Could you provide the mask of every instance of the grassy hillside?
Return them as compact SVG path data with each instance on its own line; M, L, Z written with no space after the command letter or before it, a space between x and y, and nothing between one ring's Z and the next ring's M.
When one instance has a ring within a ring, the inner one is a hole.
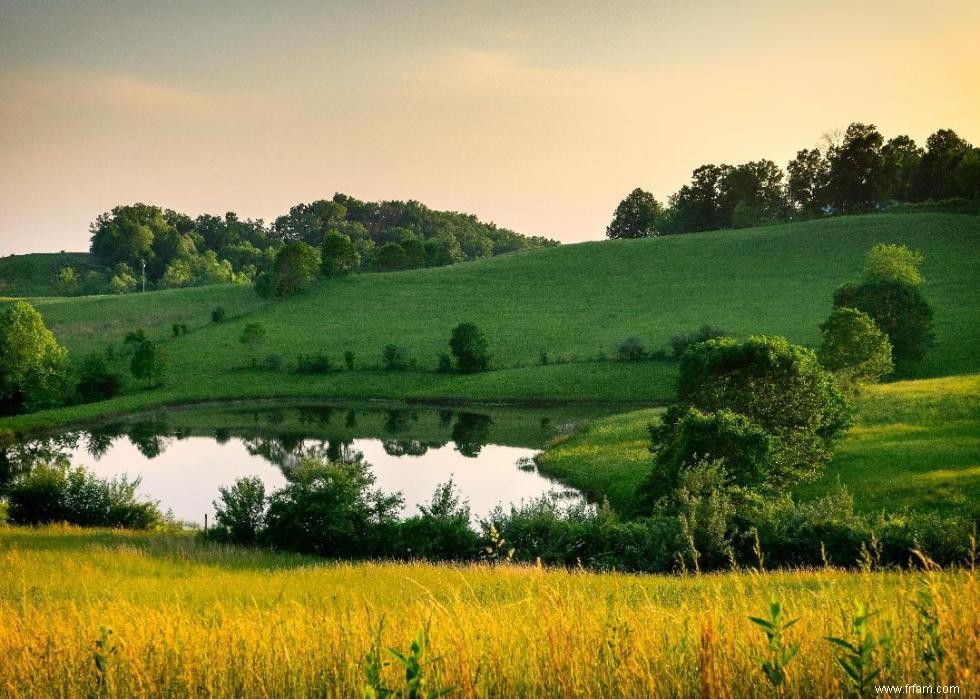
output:
M980 661L977 582L972 571L855 573L833 570L678 577L599 574L515 566L448 566L386 563L344 564L204 544L191 536L51 528L38 529L0 528L0 679L5 697L93 696L116 697L361 696L366 684L367 654L377 649L384 686L405 690L405 672L388 648L405 652L418 632L428 628L429 648L422 665L425 689L466 697L501 696L769 696L760 666L766 639L748 616L766 616L772 599L780 600L788 618L799 618L785 642L801 644L780 696L843 696L846 687L827 636L847 636L857 602L872 606L871 632L891 637L885 654L874 659L884 670L880 683L934 684L921 658L927 643L913 606L923 591L930 593L944 655L939 681L970 693Z
M924 252L925 292L936 305L937 342L917 371L920 378L980 372L980 279L975 272L980 232L980 217L933 214L851 217L761 228L632 241L605 241L531 251L449 267L399 273L367 274L321 284L305 294L285 301L260 301L249 288L211 287L113 298L39 299L36 304L61 340L76 354L103 348L132 328L143 327L166 339L174 322L187 323L192 333L166 343L173 362L166 388L94 408L31 419L56 420L100 410L120 410L159 402L214 397L289 395L491 400L591 400L660 403L672 400L675 365L670 360L633 365L586 360L612 355L618 342L630 335L642 336L652 348L665 345L671 336L710 322L738 335L761 333L785 335L795 342L816 343L819 323L829 314L832 290L860 273L865 253L876 242L901 242ZM324 350L340 365L344 350L355 351L358 370L313 378L245 370L251 359L237 340L245 321L261 321L270 331L261 355L276 353L291 361L300 352ZM433 372L452 328L463 319L476 322L488 335L497 371L481 376L449 377ZM405 345L418 360L418 370L398 375L377 371L382 346L390 342ZM210 324L209 310L223 304L233 318L221 325ZM563 364L538 367L540 352Z
M32 297L58 295L57 276L63 267L72 267L81 273L95 265L89 253L60 252L62 253L40 253L21 255L12 255L0 258L0 296L17 296Z
M848 432L819 481L799 489L797 494L804 499L826 494L843 483L854 497L856 507L864 512L921 510L980 517L980 374L965 377L900 382L871 387L856 405L855 426ZM656 421L658 410L643 410L599 419L575 436L557 444L538 457L543 471L597 497L606 496L617 510L630 511L633 494L652 467L647 426Z

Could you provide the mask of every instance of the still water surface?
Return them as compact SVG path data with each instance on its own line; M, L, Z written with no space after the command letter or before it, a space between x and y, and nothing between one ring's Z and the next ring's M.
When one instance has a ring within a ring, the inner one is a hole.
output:
M494 409L481 412L407 407L384 408L336 405L303 405L284 408L264 404L172 409L98 426L25 440L0 454L0 468L6 468L8 477L38 461L64 461L85 466L101 476L141 478L140 493L180 520L201 524L206 513L211 516L219 488L245 476L259 476L269 492L286 484L289 473L303 458L348 459L359 453L373 468L379 489L402 492L407 516L429 501L436 486L452 478L469 501L475 518L487 515L497 505L506 506L553 493L571 501L582 498L579 493L540 474L531 460L554 436L570 430L586 418L582 411Z

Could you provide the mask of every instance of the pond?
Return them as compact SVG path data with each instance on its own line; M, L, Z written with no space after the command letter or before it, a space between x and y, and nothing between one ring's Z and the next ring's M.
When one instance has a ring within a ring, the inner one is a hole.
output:
M292 469L304 458L348 459L360 454L372 466L378 487L388 492L401 491L405 500L404 515L416 513L418 504L428 503L436 486L452 478L469 501L475 518L487 515L495 506L515 504L551 493L573 501L582 498L578 492L549 479L537 471L533 458L555 436L575 430L583 421L602 413L614 413L614 408L551 408L533 409L495 408L438 409L397 404L296 404L281 406L269 401L166 409L75 430L27 438L0 451L0 479L9 478L39 462L63 462L85 466L100 476L141 478L140 493L183 522L202 524L206 513L211 516L220 487L245 476L259 476L269 491L284 486Z

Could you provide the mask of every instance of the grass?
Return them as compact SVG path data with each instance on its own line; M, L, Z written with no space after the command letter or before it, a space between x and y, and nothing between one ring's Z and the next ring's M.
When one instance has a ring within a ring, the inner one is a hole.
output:
M980 374L953 378L898 382L875 387L860 400L855 423L819 481L800 490L800 495L810 497L828 493L839 482L845 484L854 497L856 506L865 511L908 509L967 514L975 519L980 518Z
M709 322L736 334L779 334L801 343L816 344L819 324L830 311L832 290L859 275L865 253L876 242L903 242L925 253L926 293L936 306L937 342L918 369L919 378L980 372L980 281L974 271L980 228L978 215L900 214L842 218L741 230L643 240L588 243L529 251L448 267L398 273L368 274L319 283L313 290L287 301L262 301L247 287L224 286L109 297L34 300L57 336L76 355L119 343L126 332L140 326L165 342L172 360L166 388L88 408L53 413L37 418L43 425L185 400L293 395L505 401L583 400L659 404L673 399L675 365L669 361L629 364L586 361L613 354L617 343L631 334L643 337L651 348L663 347L671 336ZM238 338L245 321L265 324L269 336L258 355L277 353L291 361L299 352L326 351L338 365L345 350L354 351L358 370L315 379L242 370L251 360ZM495 371L482 376L454 377L435 374L438 353L446 351L450 330L464 319L476 322L489 337ZM397 375L376 371L382 346L392 342L405 345L418 360L418 371ZM211 324L210 309L219 304L228 309L229 321ZM178 340L170 337L171 325L185 322L192 332ZM555 364L538 366L541 351ZM31 427L31 418L12 424Z
M17 296L30 297L58 295L57 275L63 267L73 267L80 278L90 269L100 269L88 253L60 252L62 253L38 253L22 255L12 255L0 258L0 296Z
M980 659L980 593L974 571L851 573L831 569L683 577L601 574L511 566L449 566L384 563L325 563L299 557L216 547L186 535L109 532L56 528L0 530L0 693L8 697L100 696L104 697L359 696L366 685L367 653L379 649L383 684L404 690L406 674L387 648L405 651L421 629L428 629L429 650L420 670L427 690L450 689L453 696L735 696L772 696L760 667L767 641L748 616L765 616L774 597L797 623L786 633L786 643L800 643L799 654L788 664L784 697L841 696L846 688L828 636L846 636L858 602L872 607L871 631L889 636L890 644L873 652L871 661L883 670L882 684L958 684L962 696L974 691ZM915 619L924 593L945 655L934 677L922 659L928 639Z
M915 510L980 517L980 374L961 377L898 382L870 387L857 402L855 421L820 480L799 489L797 494L805 499L824 495L843 483L854 497L856 508L864 512ZM628 512L632 505L632 495L652 467L647 426L655 421L658 410L643 410L598 419L574 436L558 442L538 457L543 472L561 479L595 497L606 496L615 509Z

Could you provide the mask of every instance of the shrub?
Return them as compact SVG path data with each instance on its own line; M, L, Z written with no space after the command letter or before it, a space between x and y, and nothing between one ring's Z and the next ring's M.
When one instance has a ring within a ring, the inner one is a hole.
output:
M263 359L260 366L264 370L272 372L278 372L283 370L285 366L285 361L281 354L270 354Z
M824 367L836 374L844 386L854 386L864 383L875 382L892 371L891 346L887 337L867 314L853 308L836 308L820 327L823 337L818 356Z
M352 350L348 350L344 352L344 361L346 366L348 370L354 370L355 366L355 354Z
M389 495L374 489L375 479L368 465L359 459L345 463L305 459L290 473L290 483L271 496L266 517L265 539L276 547L340 558L361 558L384 554L389 551L397 528L397 514L403 502L400 494Z
M110 399L118 394L122 385L122 376L109 370L106 360L101 354L93 353L85 358L78 370L78 377L77 392L79 400L84 403Z
M665 496L669 498L680 485L684 472L702 459L709 458L718 461L725 471L725 485L755 486L765 481L773 467L772 438L762 427L754 424L746 417L727 410L705 413L695 408L690 408L675 421L666 420L658 426L651 428L651 450L655 453L654 468L642 487L640 493L642 502L652 504Z
M722 460L699 459L681 472L678 487L674 496L676 504L684 547L696 570L704 566L715 568L732 559L733 553L729 538L729 530L735 511L732 495L727 486L727 477Z
M82 526L98 526L146 529L160 522L162 518L156 503L137 501L136 493L140 479L130 482L124 477L108 480L100 478L83 468L73 468L40 464L14 480L7 492L10 518L14 523L32 525L54 522L65 522Z
M4 500L0 500L0 527L8 525L9 513L8 504Z
M505 548L514 550L513 560L574 567L584 566L601 570L652 572L665 571L673 567L680 542L680 527L676 517L658 517L632 521L620 521L606 503L598 508L580 503L566 505L553 495L506 508L497 507L480 525L486 542L493 542L492 531L496 532L497 540L505 541Z
M423 558L431 560L452 560L459 561L475 559L479 550L479 536L470 526L471 515L468 502L462 499L459 490L451 481L438 485L428 506L418 505L420 514L407 519L400 524L400 546L401 554L410 558Z
M457 369L462 373L476 373L486 371L489 367L491 356L488 349L488 344L484 335L474 323L464 322L454 328L449 343L452 354L456 357Z
M225 308L221 306L218 306L211 310L211 319L213 323L219 323L223 322L226 318L227 313Z
M328 373L331 369L331 362L328 356L322 353L308 355L302 354L297 357L297 372L307 374L321 374Z
M174 338L179 338L179 337L187 335L189 332L188 326L183 323L174 323L172 326L172 334Z
M628 337L619 344L616 350L617 358L621 361L640 361L646 359L648 355L647 349L642 339L637 337Z
M216 523L221 529L217 536L223 535L230 541L241 544L255 544L264 525L266 506L266 497L264 484L257 476L238 479L231 487L221 487L219 500L214 501Z
M409 350L405 347L393 344L384 345L382 352L382 365L387 370L404 370L410 367L412 360Z
M449 355L445 353L441 353L438 358L437 371L440 373L448 374L453 372L452 360Z
M705 413L726 410L740 414L770 434L772 441L771 483L788 485L814 476L831 456L831 446L849 424L850 410L832 375L821 366L812 350L791 344L782 337L751 337L743 342L730 338L718 338L692 346L681 357L678 385L679 404L669 409L664 417L665 429L674 429L691 406Z
M679 358L690 346L713 339L729 335L725 330L708 324L704 324L699 328L691 333L674 335L669 342L674 356Z

